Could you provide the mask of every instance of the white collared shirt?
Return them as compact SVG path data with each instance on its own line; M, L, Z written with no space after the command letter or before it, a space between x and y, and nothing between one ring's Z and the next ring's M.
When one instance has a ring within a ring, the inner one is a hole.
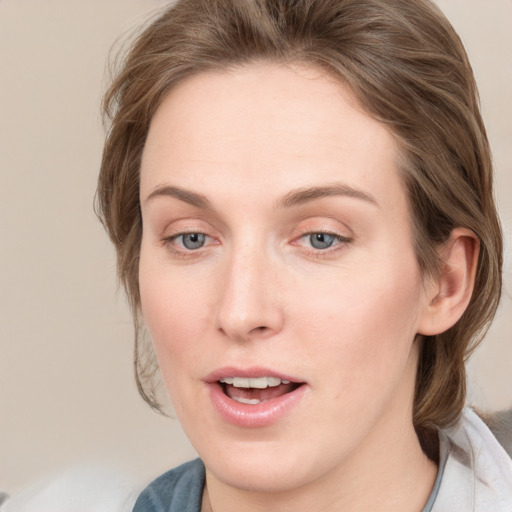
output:
M423 512L512 512L512 460L485 424L472 409L466 408L456 426L440 432L440 465L434 490Z

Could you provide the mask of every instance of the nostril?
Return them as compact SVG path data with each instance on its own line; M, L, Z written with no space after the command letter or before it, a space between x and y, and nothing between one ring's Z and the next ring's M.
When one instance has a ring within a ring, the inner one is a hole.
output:
M268 326L262 325L263 326L258 326L251 329L250 330L248 334L250 336L264 336L271 330Z

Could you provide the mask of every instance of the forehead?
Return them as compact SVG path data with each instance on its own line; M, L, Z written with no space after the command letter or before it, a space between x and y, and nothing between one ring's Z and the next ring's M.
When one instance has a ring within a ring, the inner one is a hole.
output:
M367 115L347 88L322 70L301 65L288 66L265 63L259 63L224 71L205 72L188 78L170 91L154 115L143 154L141 178L141 195L148 195L152 189L170 181L190 187L218 187L223 181L227 189L249 185L253 194L259 190L269 195L287 192L286 188L338 181L370 191L386 188L388 195L391 187L398 194L404 194L398 171L398 150L394 138L382 125Z

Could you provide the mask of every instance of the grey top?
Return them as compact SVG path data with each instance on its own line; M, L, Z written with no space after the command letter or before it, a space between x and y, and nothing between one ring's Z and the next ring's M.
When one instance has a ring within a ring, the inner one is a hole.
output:
M145 488L138 498L132 512L201 512L202 495L205 481L205 469L201 459L195 459L165 473L152 482L149 486Z

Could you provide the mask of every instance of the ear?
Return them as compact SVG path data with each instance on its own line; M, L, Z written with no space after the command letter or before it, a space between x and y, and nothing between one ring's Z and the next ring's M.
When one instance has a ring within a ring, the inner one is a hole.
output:
M418 327L418 333L425 335L435 335L446 331L458 321L468 306L473 291L479 252L479 242L476 236L470 229L458 228L452 231L449 241L439 250L443 265L440 274L432 279L426 284L427 298L425 309L422 313Z

